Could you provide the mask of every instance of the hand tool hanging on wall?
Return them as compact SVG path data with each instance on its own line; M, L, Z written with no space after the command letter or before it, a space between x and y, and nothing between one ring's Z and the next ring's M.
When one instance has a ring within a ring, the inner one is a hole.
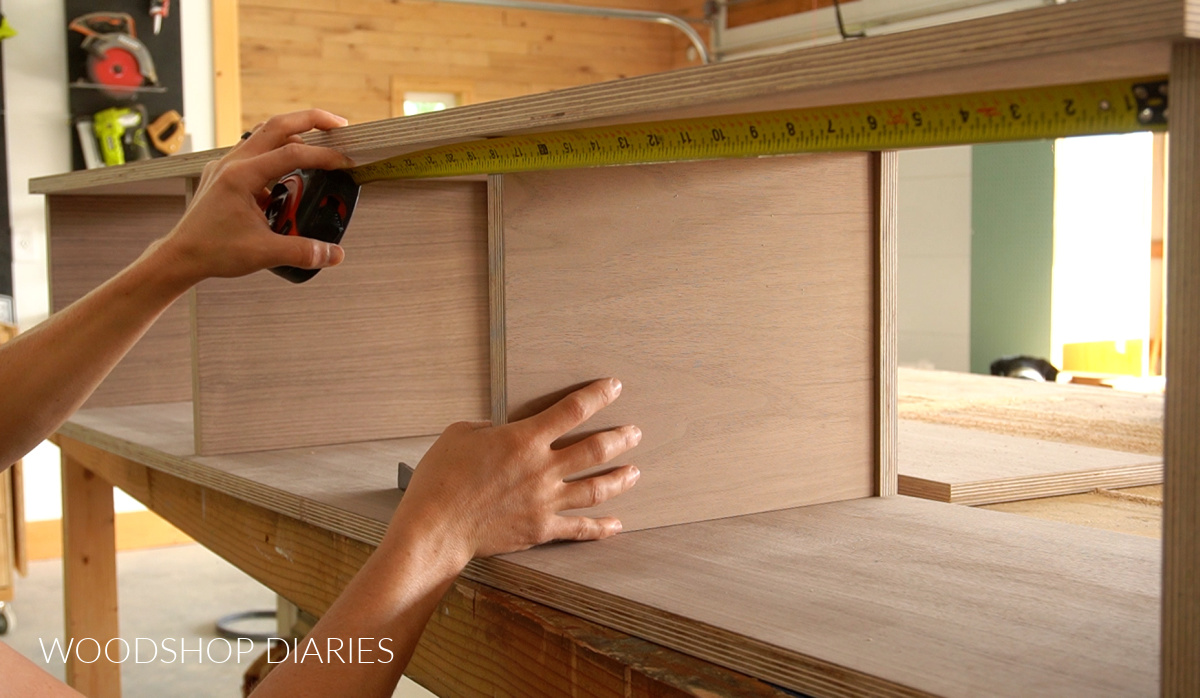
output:
M155 148L166 155L172 155L179 151L185 139L186 134L182 116L176 110L168 110L146 126L146 130Z
M154 23L154 34L159 35L163 21L169 14L170 4L170 0L152 0L149 11Z
M87 73L92 82L100 86L106 94L117 99L132 99L138 87L158 84L158 77L151 55L143 43L136 38L136 29L133 17L125 13L93 12L78 17L71 21L67 28L84 36L82 47L88 54Z
M296 171L283 178L275 187L265 213L274 232L339 243L352 214L360 185L377 181L618 165L771 156L808 152L861 151L1164 130L1167 122L1167 82L1164 76L1073 85L976 93L948 98L904 100L617 125L460 142L339 171ZM285 267L272 270L297 284L311 278L317 271Z

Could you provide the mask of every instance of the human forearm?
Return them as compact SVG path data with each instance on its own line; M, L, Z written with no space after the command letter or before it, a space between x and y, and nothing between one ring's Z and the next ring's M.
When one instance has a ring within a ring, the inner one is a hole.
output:
M0 350L0 470L6 467L52 433L84 400L165 309L195 283L210 277L234 277L281 265L315 269L340 263L343 253L340 247L307 238L277 235L269 228L261 206L269 194L268 185L294 168L334 169L352 164L345 156L333 150L305 145L298 135L312 128L328 129L346 124L343 119L318 109L275 117L223 157L207 166L187 212L172 231L154 244L137 261L102 286Z
M62 424L81 404L170 304L186 291L189 284L170 269L156 244L126 269L61 312L0 348L0 425L0 468L9 466Z
M466 548L412 515L402 503L383 542L309 634L294 649L296 655L277 665L255 692L254 696L334 695L352 686L355 696L391 696L414 651L425 626L439 602L471 556ZM365 649L366 653L335 651L348 648Z

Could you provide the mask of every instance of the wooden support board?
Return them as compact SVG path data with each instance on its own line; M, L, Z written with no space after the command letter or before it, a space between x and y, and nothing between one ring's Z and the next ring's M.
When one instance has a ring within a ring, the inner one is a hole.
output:
M1018 437L908 420L899 420L899 493L938 501L974 505L1086 492L1098 488L1129 487L1160 483L1162 479L1162 458Z
M1154 540L905 497L869 498L628 533L600 543L555 546L473 563L463 576L810 695L851 696L970 695L1149 695L1157 693L1159 545ZM86 410L63 426L62 435L265 508L372 545L380 541L397 499L394 458L417 457L426 445L412 440L209 457L191 457L187 404ZM307 589L302 583L289 594L304 608Z
M195 300L196 432L198 452L212 454L435 434L454 421L488 418L487 271L487 209L485 185L481 182L378 183L364 189L344 242L347 257L339 269L323 271L307 283L297 286L265 272L243 279L206 281L197 287Z
M585 425L586 431L635 422L644 432L642 444L621 460L635 462L643 473L637 488L596 511L618 516L627 530L873 495L876 481L879 401L875 367L878 322L875 274L878 234L876 156L854 153L504 175L502 197L504 312L493 316L492 336L504 345L504 373L494 376L493 394L503 396L509 421L540 411L572 386L610 375L623 380L621 399Z
M1161 395L1128 393L1100 387L1036 382L995 376L902 368L898 370L899 418L985 431L1157 456L1162 456L1163 399Z
M1193 41L1177 43L1172 52L1171 79L1173 97L1168 179L1169 185L1167 256L1168 301L1165 361L1168 380L1164 428L1165 446L1163 608L1162 658L1164 696L1200 695L1200 551L1200 416L1200 283L1196 277L1200 266L1200 111L1200 46ZM1197 8L1188 17L1195 22Z
M184 196L50 196L48 200L48 222L50 253L50 284L52 291L52 310L58 311L82 297L139 257L151 242L166 235L176 225L184 210ZM190 374L190 324L186 299L170 306L101 384L86 403L85 407L137 404L190 400L192 393Z
M69 620L65 629L67 640L85 640L80 652L72 652L65 665L67 683L83 694L103 698L120 696L120 663L107 659L117 654L103 655L104 647L110 639L119 638L113 495L112 486L69 456L62 458L63 516L63 534L64 614ZM89 661L93 647L97 655L96 659Z

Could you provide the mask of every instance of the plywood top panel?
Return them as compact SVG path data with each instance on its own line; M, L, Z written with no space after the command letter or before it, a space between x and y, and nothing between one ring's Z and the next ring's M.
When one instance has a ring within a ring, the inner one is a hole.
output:
M340 147L363 162L434 144L528 131L553 130L593 123L627 122L702 113L727 113L898 98L924 97L992 89L1167 73L1170 42L1197 33L1195 0L1084 0L939 27L682 70L458 108L439 113L368 123L309 138L310 142ZM140 182L199 175L204 163L224 152L213 151L114 168L40 178L30 185L35 193L65 192L115 184L140 192Z
M1078 445L1047 441L910 420L899 420L899 485L901 494L972 505L1084 492L1103 487L1126 487L1162 482L1162 457L1121 452Z
M482 182L380 183L364 190L345 237L346 261L299 286L265 272L244 279L204 281L196 289L197 433L201 453L212 454L435 434L454 421L488 418L487 185Z
M166 235L180 219L184 210L184 196L133 197L56 196L50 198L48 209L50 257L50 281L54 311L58 311L87 294L140 256L151 242ZM172 304L100 385L84 405L90 407L185 400L191 398L190 329L186 297Z
M505 175L503 192L506 394L510 421L538 412L570 386L609 375L624 383L621 399L585 425L585 431L636 423L644 434L639 446L616 464L633 461L643 472L636 489L600 510L619 517L628 530L869 495L873 494L876 399L873 364L876 348L874 281L876 223L870 154L829 155Z
M1099 387L1037 382L983 375L901 368L898 372L899 414L901 418L1115 450L1162 456L1163 397L1158 395L1127 393Z

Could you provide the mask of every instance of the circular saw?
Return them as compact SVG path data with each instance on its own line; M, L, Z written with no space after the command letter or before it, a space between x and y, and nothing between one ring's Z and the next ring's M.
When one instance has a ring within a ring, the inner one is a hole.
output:
M127 13L92 12L76 18L68 25L69 29L83 35L82 47L88 54L86 68L89 79L112 98L132 98L137 89L145 85L158 85L158 78L151 55L143 43L137 39L134 19Z

